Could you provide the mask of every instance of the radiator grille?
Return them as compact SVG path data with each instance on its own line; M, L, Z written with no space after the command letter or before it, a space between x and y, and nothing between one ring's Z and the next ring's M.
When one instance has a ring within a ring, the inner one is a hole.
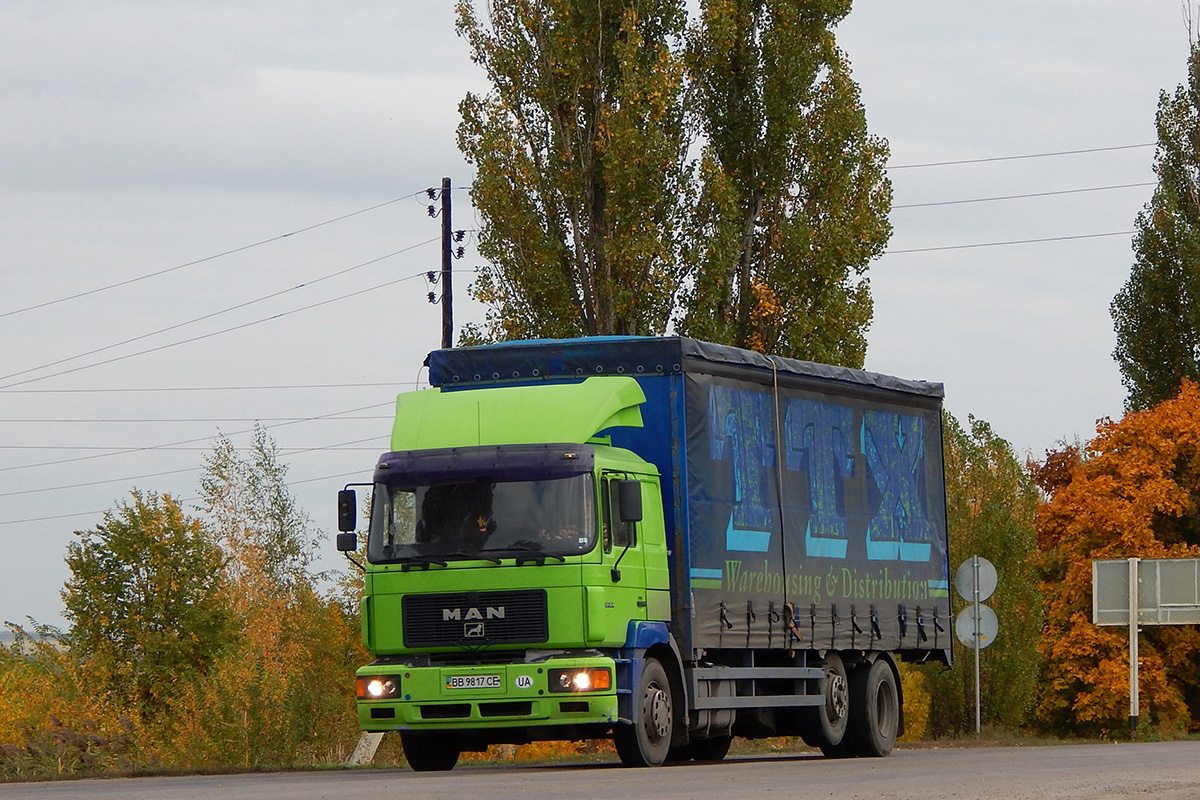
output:
M404 596L402 603L404 642L406 647L432 647L452 645L473 646L489 644L544 643L548 638L546 590L521 590Z

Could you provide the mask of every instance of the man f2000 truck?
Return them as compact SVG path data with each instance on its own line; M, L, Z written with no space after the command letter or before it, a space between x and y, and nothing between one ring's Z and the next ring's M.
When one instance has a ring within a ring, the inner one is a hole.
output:
M939 385L765 355L684 338L604 337L520 342L433 351L427 361L432 388L399 395L390 448L375 465L361 613L364 643L376 660L357 671L358 720L365 731L399 731L408 763L416 770L451 770L462 753L500 743L611 738L623 764L648 767L672 760L724 758L733 737L799 736L831 757L887 755L903 725L898 661L950 661L952 653ZM356 549L356 498L349 487L339 495L340 550Z

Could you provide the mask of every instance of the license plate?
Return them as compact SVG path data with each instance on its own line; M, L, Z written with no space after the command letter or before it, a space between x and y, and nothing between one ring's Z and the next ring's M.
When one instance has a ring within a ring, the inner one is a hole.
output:
M501 685L501 676L494 674L478 675L450 676L446 678L446 689L486 689L499 688Z

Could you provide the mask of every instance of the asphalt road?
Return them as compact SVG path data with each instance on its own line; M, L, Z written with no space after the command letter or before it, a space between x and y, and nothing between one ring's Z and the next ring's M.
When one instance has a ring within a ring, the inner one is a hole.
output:
M1200 741L1044 747L996 747L901 750L884 759L827 760L815 755L732 758L719 765L686 764L646 770L625 769L613 764L532 767L470 766L436 774L380 769L221 776L119 779L0 785L0 800L64 798L127 798L134 800L192 800L196 798L230 798L236 800L311 800L317 798L411 798L415 800L573 800L695 799L738 800L745 798L875 798L879 800L945 800L956 798L990 800L1092 800L1114 798L1143 798L1157 800L1197 800L1200 796Z

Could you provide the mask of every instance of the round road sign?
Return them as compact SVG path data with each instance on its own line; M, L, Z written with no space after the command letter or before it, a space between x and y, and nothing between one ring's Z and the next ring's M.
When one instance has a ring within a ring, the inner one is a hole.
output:
M963 561L955 573L955 585L960 595L970 602L987 600L997 588L997 573L993 563L982 557L973 557ZM979 594L977 598L974 594L976 587L976 572L973 561L978 560L978 584Z
M986 648L994 641L998 632L998 619L996 614L989 606L979 604L979 630L978 645L980 649ZM955 626L955 632L960 642L965 646L973 649L975 645L975 613L973 605L969 605L957 615Z

